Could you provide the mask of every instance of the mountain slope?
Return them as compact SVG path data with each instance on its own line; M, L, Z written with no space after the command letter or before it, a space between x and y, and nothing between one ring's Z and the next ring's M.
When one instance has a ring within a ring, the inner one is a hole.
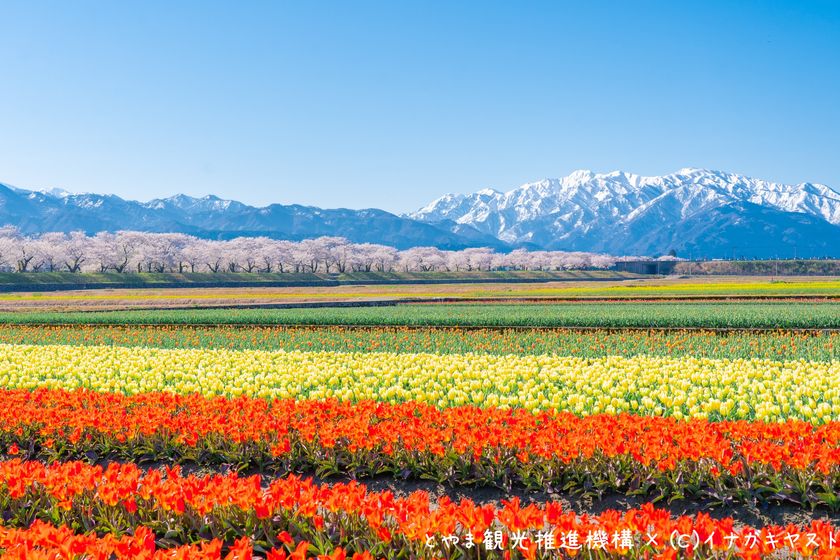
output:
M684 256L730 257L734 254L751 257L840 255L840 194L823 185L808 183L788 185L758 180L734 174L698 169L683 169L675 173L659 177L647 177L621 172L598 174L587 171L577 171L562 179L550 179L527 184L507 192L485 189L469 195L445 195L407 217L431 223L454 222L493 236L513 245L527 245L559 250L603 251L615 254L661 254L673 249Z
M179 232L206 238L222 239L240 236L264 236L280 239L298 240L323 236L340 236L359 243L382 243L403 249L415 246L435 246L449 250L482 245L504 250L507 246L494 237L477 231L469 226L451 224L441 227L399 216L380 210L321 209L307 206L273 204L262 209L212 196L200 198L178 195L145 203L125 200L114 195L72 194L61 191L29 191L0 184L0 225L15 225L25 234L81 230L91 234L101 231L132 230L154 232Z

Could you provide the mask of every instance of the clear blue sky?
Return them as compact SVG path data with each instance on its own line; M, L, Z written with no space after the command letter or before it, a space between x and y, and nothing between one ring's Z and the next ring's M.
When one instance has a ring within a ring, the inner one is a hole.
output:
M408 211L446 192L470 192L487 186L505 190L528 181L561 176L579 168L661 174L688 166L722 169L785 182L816 181L840 188L840 1L589 1L566 2L150 2L3 2L0 6L0 181L30 188L61 187L75 191L104 192L141 200L182 192L193 195L212 193L254 204L277 202Z

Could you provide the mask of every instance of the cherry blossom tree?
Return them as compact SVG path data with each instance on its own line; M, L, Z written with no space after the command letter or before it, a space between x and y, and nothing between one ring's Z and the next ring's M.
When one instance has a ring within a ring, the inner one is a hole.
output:
M399 262L404 271L415 271L428 272L442 269L445 265L447 260L446 254L442 251L434 247L416 247L399 252Z
M68 272L77 273L82 272L82 267L89 258L91 246L90 239L81 231L73 231L64 240L61 247L63 264Z
M43 244L39 238L33 238L22 235L16 227L5 227L0 230L0 262L4 263L17 272L31 272L38 271L42 266L44 262Z

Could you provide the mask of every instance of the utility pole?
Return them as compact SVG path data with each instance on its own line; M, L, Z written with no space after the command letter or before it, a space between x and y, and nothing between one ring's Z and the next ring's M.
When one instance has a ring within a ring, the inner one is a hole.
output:
M733 250L732 269L732 273L733 275L737 274L737 268L735 264L736 261L737 263L737 254L736 256L737 250L737 246L733 246Z

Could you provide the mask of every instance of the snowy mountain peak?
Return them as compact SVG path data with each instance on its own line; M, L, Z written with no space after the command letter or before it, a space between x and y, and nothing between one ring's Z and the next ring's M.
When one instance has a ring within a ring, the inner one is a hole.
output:
M56 187L48 189L43 189L38 192L57 198L64 198L78 194L89 194L87 193L75 193L59 188Z
M245 208L244 204L234 201L222 199L214 195L206 195L199 198L181 193L173 196L161 199L153 199L143 205L149 208L159 210L170 208L171 209L195 211L212 211L225 210L232 207L237 208Z
M32 195L41 195L60 199L79 194L90 194L88 193L75 193L59 188L48 188L33 190L24 189L4 183L0 183L0 186L7 188L15 192L29 196Z
M596 175L591 170L585 169L580 169L572 172L565 178L570 182L583 182L589 180Z
M680 169L673 174L676 175L684 175L707 174L711 174L718 173L714 171L702 168L690 167L686 167Z

